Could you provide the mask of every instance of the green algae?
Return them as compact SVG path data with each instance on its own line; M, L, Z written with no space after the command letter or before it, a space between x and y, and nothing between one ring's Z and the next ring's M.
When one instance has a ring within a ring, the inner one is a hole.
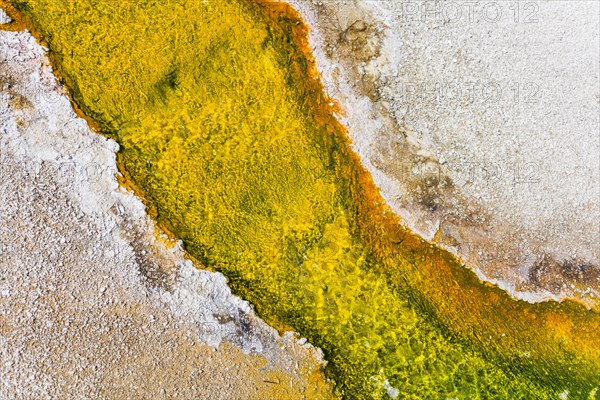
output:
M299 21L285 7L234 2L168 1L122 2L35 0L12 2L16 10L50 48L52 60L78 106L104 134L120 142L120 169L142 196L159 224L184 241L187 250L205 266L224 272L235 292L252 302L261 316L279 329L294 329L325 350L329 370L344 398L385 398L385 382L398 389L400 398L554 398L567 389L573 398L597 397L600 340L598 315L572 303L531 305L513 300L497 289L482 284L451 257L402 229L380 200L374 186L350 150L341 127L334 121L316 82L310 77L311 63L299 36Z

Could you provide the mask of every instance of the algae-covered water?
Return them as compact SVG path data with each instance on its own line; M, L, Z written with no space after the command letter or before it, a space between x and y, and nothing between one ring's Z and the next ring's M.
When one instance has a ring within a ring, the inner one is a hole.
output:
M351 150L342 127L336 122L329 99L323 96L306 41L306 28L290 7L282 4L179 0L161 1L32 0L7 2L6 9L48 46L55 71L67 87L76 105L101 133L120 143L119 162L126 183L143 197L152 215L165 230L183 240L187 251L205 267L223 272L235 292L252 303L261 317L280 330L293 329L324 350L328 363L327 374L335 380L337 393L347 399L410 398L555 398L566 392L573 398L599 398L596 387L600 386L600 316L576 304L551 302L534 305L514 300L500 290L479 281L449 254L428 244L404 228L384 204L371 179Z

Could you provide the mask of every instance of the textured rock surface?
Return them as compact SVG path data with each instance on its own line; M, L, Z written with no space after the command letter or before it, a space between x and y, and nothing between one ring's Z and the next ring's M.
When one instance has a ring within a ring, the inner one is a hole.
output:
M313 27L312 43L327 89L347 113L342 117L357 150L389 204L399 213L410 228L459 255L483 279L497 284L517 297L532 301L570 297L594 306L600 293L600 168L599 5L591 1L471 2L356 1L342 2L321 1L293 2Z
M117 185L115 156L118 145L91 132L84 121L75 115L68 100L52 75L42 49L27 32L0 32L0 360L0 398L327 398L330 390L321 373L322 357L319 351L290 333L282 337L255 315L249 304L232 295L222 274L195 269L178 244L157 232L140 200Z

